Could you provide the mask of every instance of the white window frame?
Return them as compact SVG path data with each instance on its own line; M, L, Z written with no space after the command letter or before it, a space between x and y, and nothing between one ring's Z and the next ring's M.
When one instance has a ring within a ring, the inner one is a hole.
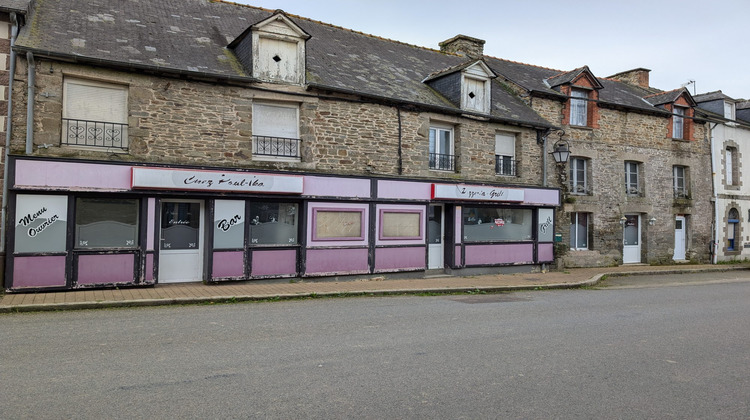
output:
M581 157L573 157L570 161L570 194L585 195L589 194L588 177L588 159ZM582 174L582 180L581 177L581 172Z
M731 102L725 100L724 105L724 117L727 119L731 120L735 120L735 104Z
M578 89L572 88L570 95L570 125L577 126L588 126L588 102L589 92L584 89Z
M129 148L128 125L129 106L128 99L128 85L102 82L72 77L65 77L63 83L62 119L61 132L61 142L64 147L120 153L127 153ZM74 110L72 104L77 101L76 95L71 92L71 85L75 85L92 88L102 89L100 101L101 105L93 107L90 112L99 112L103 110L112 114L109 118L101 118L81 110ZM71 123L67 119L82 121L89 121L88 125L79 125L82 123L76 123L75 127L80 127L82 134L85 138L83 144L70 144L70 138L65 138L71 134ZM97 139L89 139L89 133L96 132L106 133L103 135L108 138L107 134L118 130L121 141L119 145L111 141L109 147L104 137L100 145ZM120 112L115 112L117 108L121 108Z
M437 162L436 158L436 165L431 165L430 169L435 170L451 171L451 172L455 171L456 157L454 153L455 144L454 137L454 131L453 127L445 125L432 124L429 129L429 146L430 162L432 162L432 154L439 155L448 155L453 162L452 169L442 169L441 166ZM447 146L448 150L443 150L446 146L442 144L442 142L438 140L441 133L448 133L449 138Z
M687 176L688 174L687 167L679 165L673 165L673 190L675 198L686 198L688 195L688 191L687 184L688 180Z
M497 175L517 176L516 157L516 133L501 132L495 134L495 144L496 166L496 170L498 160L502 160L502 170L496 172ZM505 166L509 161L510 165L510 168L506 168Z
M674 106L673 111L673 123L672 138L677 139L684 139L685 124L684 117L686 113L684 107Z
M252 131L253 137L252 146L253 160L300 161L300 149L301 145L300 134L300 106L296 103L273 102L267 101L259 101L252 104ZM274 125L264 126L262 121L259 117L261 113L256 109L260 107L273 108L292 109L295 111L294 124L282 130L275 130ZM282 139L296 140L297 156L272 156L263 154L259 154L261 145L268 146L268 142L273 138ZM270 139L255 138L259 136Z
M738 185L738 179L735 179L735 171L739 172L735 166L739 164L737 160L737 148L730 146L725 146L725 185L730 186L734 186Z
M588 235L591 224L591 213L579 212L573 212L571 215L570 242L570 250L586 250L590 249L589 237ZM579 232L579 217L586 217L585 226L585 232ZM578 239L582 237L582 234L585 238L585 246L581 247L578 246L579 242Z
M463 82L462 93L462 108L466 110L475 111L483 113L489 113L490 84L487 78L474 77L467 75L463 75L462 82ZM472 84L476 84L477 88L475 89L471 89ZM473 92L474 97L471 96Z
M641 190L640 179L640 163L635 161L625 161L625 183L626 195L636 196L642 194Z

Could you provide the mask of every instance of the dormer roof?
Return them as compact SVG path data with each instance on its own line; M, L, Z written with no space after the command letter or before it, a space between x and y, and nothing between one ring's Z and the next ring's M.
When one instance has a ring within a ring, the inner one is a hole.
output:
M603 87L599 81L593 74L587 66L581 67L571 71L560 73L546 79L546 83L553 89L562 85L570 84L575 85L581 78L585 78L588 82L587 85L591 85L594 89L602 89Z
M665 92L662 92L645 96L644 99L654 106L659 106L674 103L683 96L687 103L692 107L696 106L696 102L685 87L682 87L677 89Z
M271 16L256 23L250 26L226 46L231 49L232 49L238 46L242 41L246 37L253 31L259 31L265 29L271 29L270 25L276 28L272 32L277 33L282 32L286 32L286 35L297 37L306 40L312 37L308 33L291 20L283 10L277 8Z
M470 68L477 69L485 74L487 78L494 78L498 76L482 59L476 60L470 60L461 64L437 71L427 76L422 82L427 83L433 80L438 79L449 74L460 72Z

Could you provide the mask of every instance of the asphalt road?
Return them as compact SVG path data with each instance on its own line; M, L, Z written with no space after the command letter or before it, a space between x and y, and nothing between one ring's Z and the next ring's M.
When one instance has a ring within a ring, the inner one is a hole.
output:
M5 419L116 418L269 418L298 419L368 418L637 419L748 419L750 413L750 282L738 281L720 284L614 289L540 291L481 295L325 299L220 305L14 314L0 315L0 417Z

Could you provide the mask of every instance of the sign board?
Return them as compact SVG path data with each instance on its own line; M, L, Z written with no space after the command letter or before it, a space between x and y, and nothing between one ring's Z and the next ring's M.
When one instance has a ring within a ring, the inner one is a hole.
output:
M142 188L155 189L235 192L256 192L301 194L303 190L303 177L292 175L271 175L258 173L189 170L133 167L131 184L134 189Z
M432 184L432 199L450 199L479 201L502 202L524 202L524 189L483 186L460 184Z

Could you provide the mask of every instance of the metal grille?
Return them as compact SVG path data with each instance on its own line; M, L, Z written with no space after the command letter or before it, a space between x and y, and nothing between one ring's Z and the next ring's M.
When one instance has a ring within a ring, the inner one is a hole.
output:
M63 118L63 133L61 141L63 145L87 146L91 147L114 148L128 150L127 124Z
M495 170L496 174L508 176L516 176L516 160L512 159L511 156L495 155Z
M456 157L455 155L444 154L430 153L429 160L429 168L433 169L449 171L455 171L455 167Z
M262 136L253 136L254 148L253 154L255 155L281 157L298 158L300 157L299 145L300 141L299 139Z

